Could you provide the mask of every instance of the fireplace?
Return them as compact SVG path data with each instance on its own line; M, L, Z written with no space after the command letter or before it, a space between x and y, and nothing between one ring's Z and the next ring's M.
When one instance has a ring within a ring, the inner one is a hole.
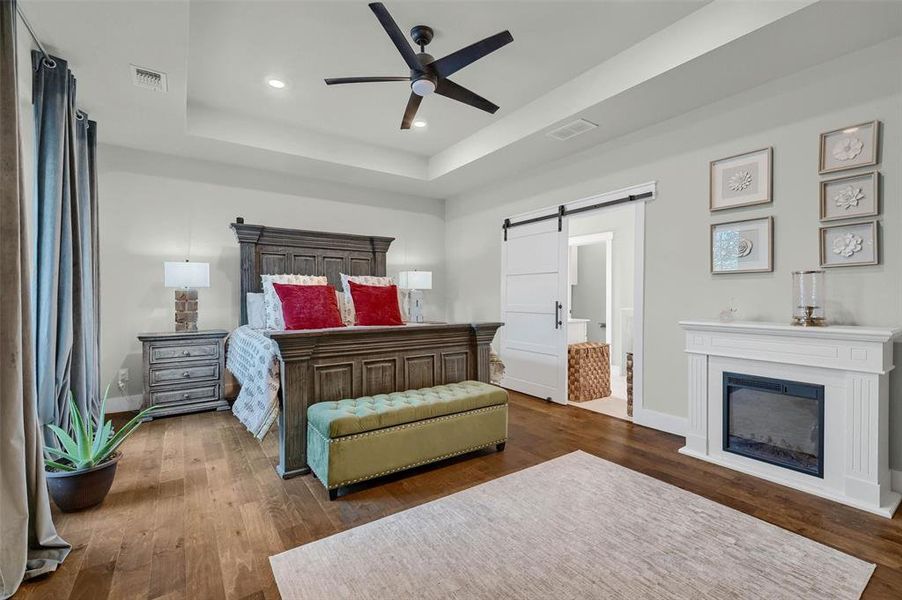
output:
M729 452L822 478L824 474L824 386L772 378L723 372L723 450Z
M686 444L680 453L890 518L902 500L902 494L892 489L892 473L889 467L889 377L894 367L894 341L902 338L902 329L852 326L801 327L780 323L701 321L683 321L688 365L688 410L685 425Z

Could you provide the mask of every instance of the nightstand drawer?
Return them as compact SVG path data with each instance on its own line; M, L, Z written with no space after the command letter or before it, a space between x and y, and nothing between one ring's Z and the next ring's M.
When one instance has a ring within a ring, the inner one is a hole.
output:
M169 363L183 361L210 359L215 359L219 357L220 345L217 341L213 343L195 344L190 345L184 343L176 345L153 344L150 348L150 364Z
M150 385L153 386L165 384L185 383L194 381L217 380L220 378L220 368L218 363L205 364L188 366L163 368L152 368L150 371Z
M218 400L220 395L220 388L219 384L214 384L203 386L176 390L151 392L151 401L153 405L179 404Z

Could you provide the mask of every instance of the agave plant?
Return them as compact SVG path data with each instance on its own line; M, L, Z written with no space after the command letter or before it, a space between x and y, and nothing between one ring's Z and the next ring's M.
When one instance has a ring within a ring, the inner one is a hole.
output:
M48 425L60 442L62 449L45 446L45 466L60 471L81 471L104 463L140 424L145 416L157 407L152 407L144 410L125 424L119 431L113 432L112 421L104 422L106 402L109 390L109 385L104 395L96 422L90 415L81 415L70 389L68 398L70 417L75 435L74 439L63 429L55 425Z

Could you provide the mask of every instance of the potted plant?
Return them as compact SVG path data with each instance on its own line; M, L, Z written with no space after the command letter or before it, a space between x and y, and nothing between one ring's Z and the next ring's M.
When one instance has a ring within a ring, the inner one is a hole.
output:
M130 420L117 432L113 432L112 421L104 422L106 401L109 390L107 386L96 422L90 416L81 414L70 390L68 401L70 420L75 438L56 425L48 425L59 441L61 448L45 446L46 476L51 497L60 509L66 512L78 511L101 503L109 492L115 475L118 461L121 456L116 450L155 407L148 408Z

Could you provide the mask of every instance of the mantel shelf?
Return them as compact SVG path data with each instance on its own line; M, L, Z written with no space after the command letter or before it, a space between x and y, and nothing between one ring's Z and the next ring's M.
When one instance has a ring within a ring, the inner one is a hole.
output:
M825 339L855 341L865 341L883 343L899 338L902 334L902 328L882 327L850 326L803 327L783 323L748 321L724 322L713 320L688 320L678 322L685 331L699 331L746 334L790 336L813 339Z

